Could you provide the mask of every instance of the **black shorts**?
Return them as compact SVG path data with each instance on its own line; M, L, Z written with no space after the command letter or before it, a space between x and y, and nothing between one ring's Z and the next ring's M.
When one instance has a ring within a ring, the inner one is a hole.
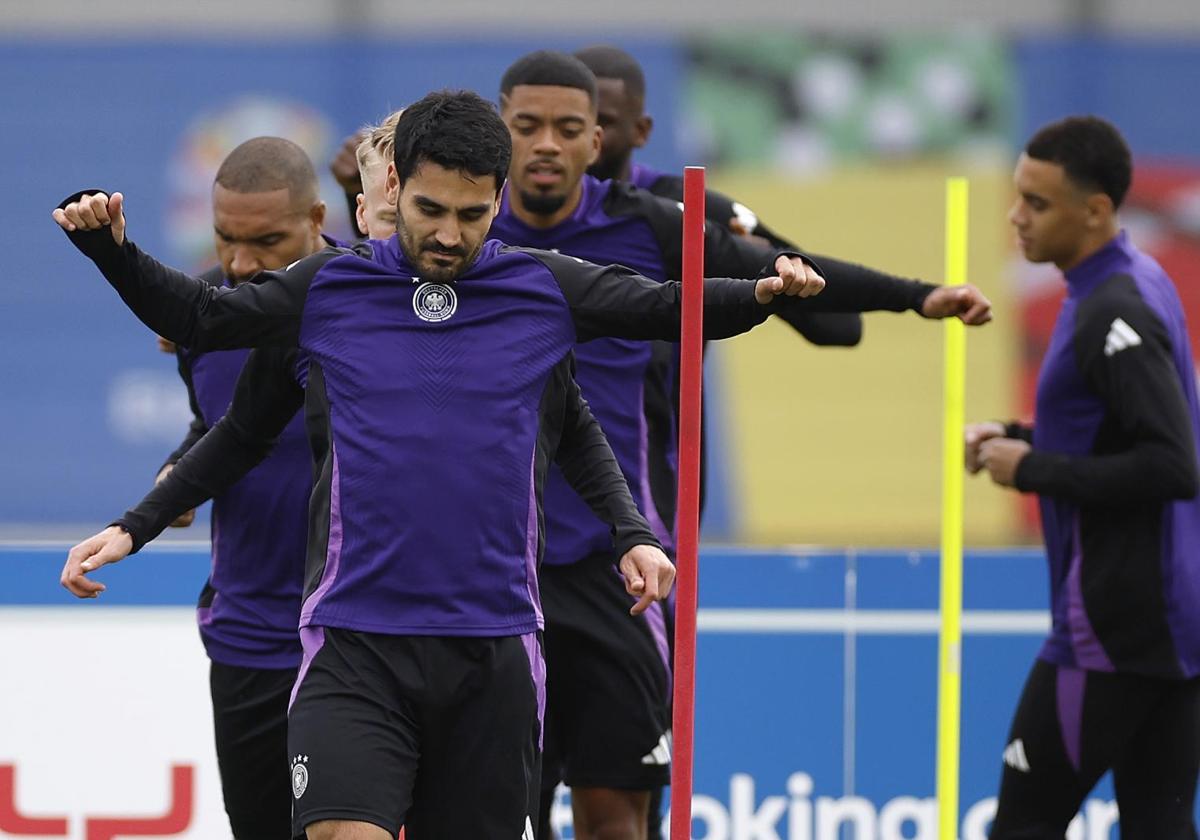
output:
M291 836L291 791L287 774L287 706L298 669L256 669L211 662L210 683L217 757L225 808L235 840L289 840Z
M569 786L649 791L670 782L670 653L663 603L655 603L639 617L628 614L635 600L626 593L623 580L609 555L564 566L541 566L539 584L546 625L547 695L543 788L550 788L560 780Z
M327 628L302 628L305 655L289 716L289 748L294 805L293 832L302 837L306 825L323 820L351 820L376 824L395 836L404 825L408 840L451 838L532 838L531 816L536 813L541 707L544 701L544 665L538 635L491 638L395 636Z
M1193 809L1200 758L1200 679L1173 681L1131 675L1077 670L1039 661L1033 666L1017 709L1003 757L1004 765L997 813L990 836L993 840L1062 840L1067 826L1094 785L1107 770L1112 769L1123 840L1194 840Z

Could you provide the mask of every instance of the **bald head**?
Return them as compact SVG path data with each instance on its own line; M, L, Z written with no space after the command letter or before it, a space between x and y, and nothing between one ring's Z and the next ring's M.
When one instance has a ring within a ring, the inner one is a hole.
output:
M653 128L653 120L645 111L645 78L642 68L634 57L618 47L607 45L598 45L580 49L574 55L596 77L598 98L597 119L603 130L601 153L588 172L593 176L602 179L628 180L631 176L633 152L647 143Z
M278 270L321 249L324 245L321 234L326 206L319 200L316 174L309 158L301 148L290 141L275 137L258 137L241 144L226 157L217 174L213 189L213 218L216 250L226 277L238 282L249 280L262 271Z
M624 89L628 96L640 104L644 102L646 86L644 72L635 58L627 52L615 46L607 45L595 45L578 50L573 54L590 69L598 80L607 79L618 80L624 84Z
M318 201L318 183L314 168L307 154L295 143L280 137L257 137L240 144L222 162L215 179L215 184L229 191L243 194L272 192L284 189L289 191L292 208L299 212L305 212Z

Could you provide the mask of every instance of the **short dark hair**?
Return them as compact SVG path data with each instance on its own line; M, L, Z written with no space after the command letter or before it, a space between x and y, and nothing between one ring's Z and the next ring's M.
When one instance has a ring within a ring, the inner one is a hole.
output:
M593 108L597 104L598 94L595 74L578 58L564 52L549 50L540 50L521 57L506 70L501 80L500 93L503 98L509 96L514 88L521 85L566 87L579 89L586 93Z
M318 195L318 180L312 163L305 151L292 141L278 137L264 136L250 139L237 146L222 162L215 177L215 183L231 191L239 193L258 193L288 188L294 204L316 202Z
M400 182L404 183L423 162L432 162L447 169L463 171L475 176L493 175L498 192L505 182L511 157L512 142L509 130L496 112L495 106L472 91L458 90L442 90L428 95L405 109L395 125L393 160Z
M643 69L635 58L627 52L615 46L609 45L594 45L575 51L574 56L584 63L598 79L616 79L622 81L627 95L635 99L644 101L646 85Z
M1024 151L1029 158L1062 165L1068 178L1079 187L1102 192L1109 196L1115 209L1120 206L1129 188L1132 178L1131 154L1126 142L1118 130L1109 122L1094 116L1072 116L1045 126L1039 130L1027 144Z

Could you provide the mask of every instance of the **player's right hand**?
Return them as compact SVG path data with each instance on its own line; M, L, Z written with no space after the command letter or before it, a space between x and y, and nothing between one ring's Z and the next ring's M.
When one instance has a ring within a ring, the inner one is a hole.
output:
M106 589L105 585L87 578L88 573L108 564L118 562L129 554L133 547L132 536L119 526L110 526L101 532L76 545L69 553L60 578L62 586L79 598L95 598Z
M119 246L124 244L126 224L123 209L123 195L117 191L110 196L101 192L89 195L69 204L64 208L56 208L51 215L66 232L73 232L77 230L97 230L109 225L115 243Z
M983 467L980 457L980 450L983 443L987 440L999 437L1004 437L1006 433L1005 428L1001 423L994 421L967 424L964 431L965 455L965 468L971 474L977 474Z

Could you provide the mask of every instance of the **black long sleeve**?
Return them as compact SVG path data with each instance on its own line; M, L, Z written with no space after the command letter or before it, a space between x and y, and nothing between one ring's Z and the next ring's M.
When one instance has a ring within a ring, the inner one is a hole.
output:
M900 287L882 280L889 276L879 272L864 274L870 270L826 257L808 254L793 244L783 240L771 241L772 248L766 248L719 225L710 223L706 227L705 273L714 276L747 277L763 276L763 266L769 266L772 274L775 258L781 253L797 254L813 265L827 282L827 287L816 299L827 293L830 285L841 287L844 293L856 295L862 300L823 311L820 304L808 303L809 299L801 299L797 305L784 304L778 307L775 314L813 344L824 346L855 346L862 340L863 324L860 312L889 307L872 305L881 302L891 302L885 295L898 295ZM894 277L898 284L907 282Z
M192 415L185 437L178 447L169 454L159 469L159 474L165 467L176 464L210 429L205 421L196 396L190 367L185 360L181 352L177 350L176 355L179 374L185 386Z
M800 248L767 228L757 215L740 203L716 190L707 189L705 200L705 216L714 232L706 231L706 251L717 257L725 245L714 229L728 229L735 218L744 226L749 226L746 232L766 241L776 251L802 252ZM819 346L855 346L862 340L863 322L861 315L856 312L811 312L786 309L776 314L810 343ZM683 197L683 178L673 175L663 175L648 190L655 195L678 203ZM659 239L664 246L670 238L672 254L676 251L672 231ZM714 275L744 276L736 271L711 270ZM760 258L767 254L760 246L750 245L759 249ZM735 235L735 239L745 242L745 237Z
M862 341L864 327L862 315L856 313L798 311L794 309L783 309L776 314L812 345L823 347L855 347Z
M1081 305L1076 319L1075 345L1079 368L1105 404L1106 416L1098 437L1095 454L1073 455L1033 450L1021 460L1016 475L1017 488L1093 506L1137 505L1195 496L1200 479L1189 411L1172 357L1170 338L1165 326L1128 282L1097 292ZM1119 320L1140 339L1135 344L1113 351L1106 339Z
M774 260L782 253L800 256L826 280L826 288L819 294L808 298L780 297L772 312L789 321L798 313L858 313L872 311L919 311L926 297L937 286L919 281L906 279L860 265L829 257L813 255L791 247L772 249L733 233L725 226L708 222L705 226L705 275L711 277L751 278L774 275ZM626 185L614 185L605 208L612 214L637 213L643 216L653 231L661 249L668 279L677 279L682 260L682 212L678 204Z
M787 298L781 303L781 315L789 309L813 312L857 312L886 311L899 312L914 311L920 313L926 298L938 286L921 281L905 279L872 268L826 256L813 256L814 264L819 265L827 284L824 290L814 297L801 299Z
M573 378L567 381L566 407L563 430L555 458L566 480L599 518L610 526L618 557L637 545L651 545L662 548L633 499L624 476L605 436Z
M109 227L94 230L79 230L66 234L73 244L95 264L132 312L145 324L160 335L194 351L264 346L290 346L295 344L308 285L319 266L339 252L332 247L302 260L282 272L263 272L254 283L242 283L233 289L213 286L203 280L168 267L142 251L127 237L120 247L113 240ZM67 198L60 207L82 198L83 192Z
M554 274L571 311L579 342L604 336L640 340L678 340L681 326L681 285L678 281L655 282L619 265L600 266L555 253L530 249L520 249L542 261ZM748 331L764 321L772 313L772 304L759 304L754 296L756 281L708 277L704 282L704 339L726 338Z
M852 321L856 323L861 337L861 321L851 314L871 311L920 312L922 304L935 285L896 276L889 273L826 255L811 254L799 246L772 233L768 240L774 250L764 248L745 237L736 235L721 225L709 224L706 228L705 273L715 276L745 277L762 276L757 273L767 257L773 258L780 252L796 253L817 268L827 284L822 293L814 297L795 300L780 307L778 315L790 323L796 318L795 328L803 332L800 325L805 323L800 313L842 313L851 316L837 327L847 329ZM755 231L761 236L761 226Z
M239 378L233 400L226 415L178 461L173 470L138 503L116 522L130 533L135 551L154 538L181 514L224 492L269 455L275 441L303 403L304 395L293 374L298 350L271 348L252 352Z
M1032 445L1034 431L1033 427L1018 421L1012 421L1003 424L1006 438L1021 440Z

